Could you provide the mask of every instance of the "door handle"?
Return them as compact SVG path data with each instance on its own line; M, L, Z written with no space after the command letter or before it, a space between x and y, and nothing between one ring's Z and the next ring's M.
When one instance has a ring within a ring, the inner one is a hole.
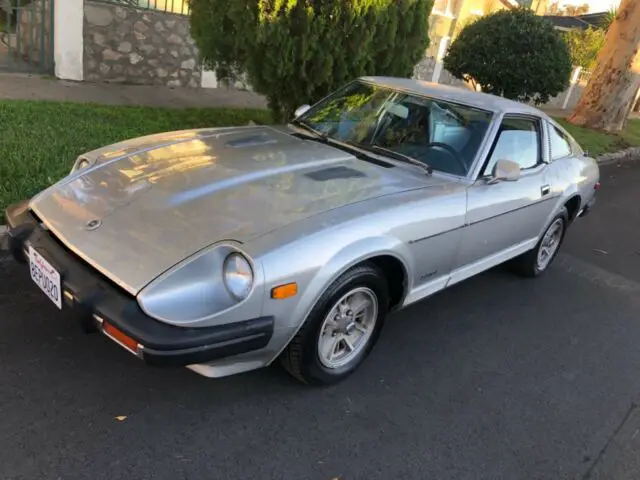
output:
M542 196L548 195L551 191L551 189L550 185L543 185L541 188L541 192Z

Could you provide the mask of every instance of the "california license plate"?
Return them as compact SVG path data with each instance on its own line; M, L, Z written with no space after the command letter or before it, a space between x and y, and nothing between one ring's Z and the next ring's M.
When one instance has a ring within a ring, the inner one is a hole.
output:
M34 249L30 245L29 250L29 257L31 278L58 308L62 310L61 287L60 273Z

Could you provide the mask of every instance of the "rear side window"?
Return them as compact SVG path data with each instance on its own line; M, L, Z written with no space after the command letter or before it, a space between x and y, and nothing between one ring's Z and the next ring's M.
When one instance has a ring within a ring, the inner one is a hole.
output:
M549 123L549 128L551 155L551 159L554 160L569 156L572 152L571 141L568 135L563 132L554 125Z

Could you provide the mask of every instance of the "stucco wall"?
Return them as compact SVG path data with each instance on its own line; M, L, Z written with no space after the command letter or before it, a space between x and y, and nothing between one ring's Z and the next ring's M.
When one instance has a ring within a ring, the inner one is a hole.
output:
M189 20L187 16L138 9L84 0L84 79L88 81L104 81L123 83L194 87L201 86L197 47L189 32Z
M65 0L63 1L55 1L54 16L54 51L55 73L57 78L80 81L83 80L83 0Z

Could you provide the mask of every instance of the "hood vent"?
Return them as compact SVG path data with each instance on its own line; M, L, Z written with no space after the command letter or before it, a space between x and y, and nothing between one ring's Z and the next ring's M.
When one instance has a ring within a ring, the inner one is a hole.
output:
M227 142L225 145L234 148L240 148L257 146L277 143L277 139L271 136L261 133L260 134L250 135L244 136L241 138Z
M320 170L306 174L307 177L319 182L340 179L357 178L366 177L366 175L361 171L343 166L336 167L333 167Z

